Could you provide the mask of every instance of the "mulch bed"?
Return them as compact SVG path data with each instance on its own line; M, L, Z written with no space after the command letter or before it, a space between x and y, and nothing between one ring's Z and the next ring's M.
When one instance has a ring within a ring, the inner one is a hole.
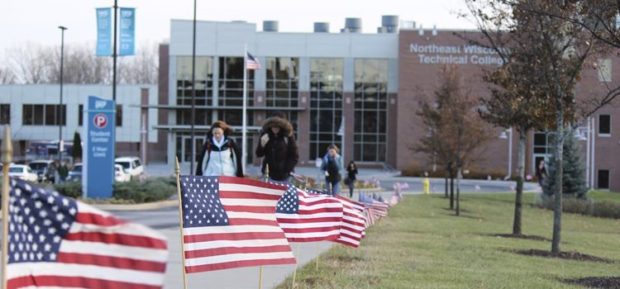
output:
M573 251L567 251L561 252L557 255L554 256L550 251L544 250L531 249L527 250L507 250L522 255L543 257L558 258L567 260L580 261L585 261L605 263L615 263L615 261L610 259L593 256Z
M620 277L584 277L586 278L568 279L563 280L564 282L578 285L591 288L610 289L620 289Z
M511 234L491 234L491 236L505 238L514 238L531 240L540 241L548 241L550 242L551 240L547 238L541 236L533 235L517 234L519 235Z

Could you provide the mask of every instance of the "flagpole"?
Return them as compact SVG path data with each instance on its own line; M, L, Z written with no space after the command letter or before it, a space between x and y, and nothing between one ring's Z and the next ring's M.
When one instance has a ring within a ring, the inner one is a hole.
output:
M175 170L177 189L178 196L179 216L179 220L181 243L182 271L184 289L187 289L187 274L185 268L185 263L186 265L185 258L184 244L183 223L183 216L182 201L182 197L180 185L180 168L178 158L177 156L175 159L176 165Z
M2 266L2 288L7 288L7 272L8 250L9 211L9 182L10 182L8 174L10 165L12 161L12 153L13 153L10 127L6 124L4 127L4 134L1 149L1 158L3 166L2 171L2 208L2 245L1 260Z
M243 97L242 120L242 167L244 174L246 171L247 149L247 137L246 139L247 131L247 43L244 47L244 51L243 74Z

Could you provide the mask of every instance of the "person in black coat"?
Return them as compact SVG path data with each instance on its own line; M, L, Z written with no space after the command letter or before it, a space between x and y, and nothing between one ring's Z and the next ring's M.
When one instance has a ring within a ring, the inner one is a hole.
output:
M217 176L231 176L244 177L243 172L241 156L241 151L233 139L229 137L232 132L232 128L223 121L215 121L212 125L207 135L199 157L196 169L196 175Z
M297 145L293 133L293 127L284 117L274 116L267 119L264 124L262 130L257 147L255 152L257 157L264 157L263 162L266 170L262 173L268 173L269 178L275 181L283 182L288 181L290 174L294 169L297 163L299 158Z

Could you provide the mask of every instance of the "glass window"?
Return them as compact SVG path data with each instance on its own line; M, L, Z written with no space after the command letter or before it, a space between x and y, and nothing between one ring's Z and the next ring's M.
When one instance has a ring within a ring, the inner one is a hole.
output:
M60 111L57 111L59 107L58 105L52 105L50 104L44 105L24 104L22 107L22 121L23 125L36 125L47 126L66 125L66 105L60 106ZM57 118L59 112L60 114L60 120Z
M205 118L204 106L208 106L213 105L213 57L196 56L195 83L195 98L193 99L194 88L192 81L192 58L189 56L177 56L176 75L176 97L178 105L192 105L192 98L194 101L196 117L193 123L199 125L204 125L211 122L209 113L209 118ZM184 124L188 125L192 123L190 109L177 110L177 124Z
M609 170L598 170L597 184L599 189L609 189Z
M318 58L310 60L310 82L311 89L310 98L310 114L311 118L310 129L311 134L317 134L318 138L317 142L311 142L309 149L310 160L318 157L322 157L326 152L327 147L331 144L335 144L340 147L342 139L337 133L342 121L342 113L343 103L342 99L343 89L344 63L343 59L333 58Z
M611 133L611 117L610 115L602 114L600 115L599 116L599 135L610 135Z
M10 110L10 104L0 104L0 124L10 124L11 117Z
M355 59L355 68L354 125L354 159L357 161L384 162L386 159L386 148L385 141L387 137L387 75L388 70L387 60L381 59Z

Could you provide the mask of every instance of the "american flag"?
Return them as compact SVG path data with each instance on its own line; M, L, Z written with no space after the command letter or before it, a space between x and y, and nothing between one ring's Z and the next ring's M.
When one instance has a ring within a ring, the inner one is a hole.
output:
M329 196L311 195L297 188L293 185L289 184L286 192L277 204L276 215L278 223L283 230L287 238L291 242L311 242L327 240L336 240L340 235L340 229L343 216L343 204L337 199Z
M359 196L359 200L365 207L370 209L369 212L371 212L376 215L376 219L378 220L379 218L387 216L388 214L389 205L385 202L379 201L362 193Z
M247 53L246 60L246 69L252 70L256 70L261 68L260 62L252 55L248 52L245 53Z
M182 176L180 182L182 192L183 236L186 272L192 273L251 266L286 264L295 264L295 259L282 229L277 224L275 212L277 202L287 189L283 186L244 178L230 177Z
M342 224L340 232L340 236L336 241L336 242L353 247L358 247L362 238L363 238L366 225L366 220L363 214L364 207L361 204L344 197L338 196L336 198L341 201L344 207L344 211Z
M30 185L20 180L11 179L11 186L9 210L9 243L7 276L9 289L22 288L134 288L147 289L162 288L168 254L166 241L164 236L144 226L123 221L107 213L54 192Z

